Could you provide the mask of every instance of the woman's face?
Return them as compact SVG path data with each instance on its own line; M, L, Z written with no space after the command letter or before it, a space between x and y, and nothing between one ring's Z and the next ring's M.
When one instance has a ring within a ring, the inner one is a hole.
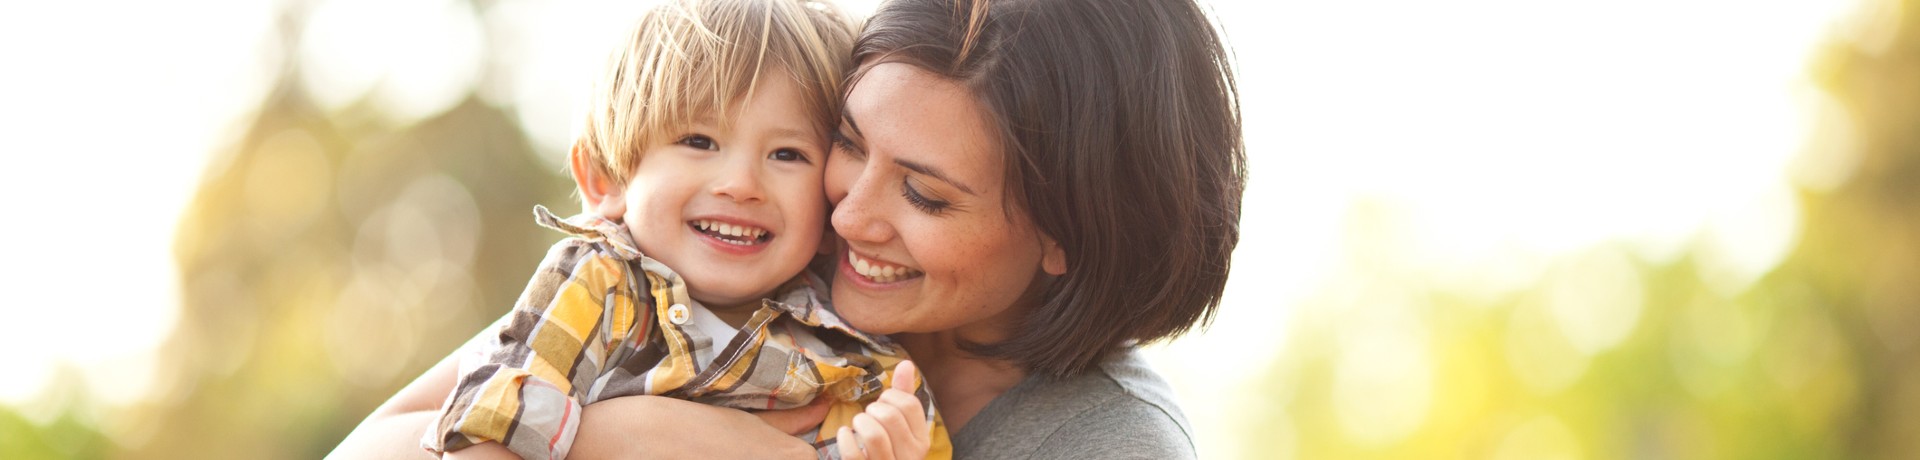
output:
M1034 297L1028 292L1042 272L1063 273L1066 261L1057 246L1035 229L1023 211L1006 210L1003 158L997 133L989 124L988 113L965 86L907 64L883 63L871 68L850 92L824 182L829 200L837 204L830 219L842 241L832 295L837 311L857 328L877 333L957 331L970 341L992 341L1004 336L1009 322Z

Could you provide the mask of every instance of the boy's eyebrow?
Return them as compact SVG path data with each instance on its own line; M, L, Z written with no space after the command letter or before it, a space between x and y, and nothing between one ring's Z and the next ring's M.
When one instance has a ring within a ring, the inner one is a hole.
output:
M774 128L770 133L772 138L779 139L808 139L813 138L818 135L817 133L790 128Z
M970 195L979 195L973 189L962 183L944 174L938 170L927 165L895 157L894 161L897 165L919 173L933 177L951 185Z

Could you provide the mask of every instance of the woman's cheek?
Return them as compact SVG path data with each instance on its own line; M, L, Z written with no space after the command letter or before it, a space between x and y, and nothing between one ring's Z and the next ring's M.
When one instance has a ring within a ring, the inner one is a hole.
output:
M836 204L845 198L853 182L858 179L859 170L858 165L847 158L845 154L835 154L830 156L824 173L823 182L824 188L828 202Z

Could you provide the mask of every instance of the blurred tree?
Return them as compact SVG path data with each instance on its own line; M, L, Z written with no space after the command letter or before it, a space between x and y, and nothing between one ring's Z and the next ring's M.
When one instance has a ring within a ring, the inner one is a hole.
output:
M1844 109L1850 123L1840 126L1851 131L1834 136L1850 140L1820 152L1848 177L1830 190L1805 193L1805 235L1801 246L1775 279L1808 284L1813 308L1825 314L1845 338L1845 346L1858 364L1858 403L1853 410L1835 416L1835 437L1852 457L1903 458L1920 451L1920 386L1920 314L1920 129L1920 17L1920 0L1881 0L1867 3L1858 22L1865 28L1832 43L1816 69L1816 77Z
M437 116L401 126L363 102L331 114L314 107L289 69L235 149L215 158L182 221L176 246L184 298L177 330L163 352L155 400L127 413L137 439L123 440L130 455L157 458L316 458L326 453L376 405L509 308L554 235L532 224L530 209L538 203L569 210L571 183L537 156L511 115L472 96Z

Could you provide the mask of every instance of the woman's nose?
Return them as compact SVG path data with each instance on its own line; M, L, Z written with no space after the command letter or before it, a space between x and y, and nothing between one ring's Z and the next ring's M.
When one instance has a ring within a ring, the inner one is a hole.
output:
M863 175L850 186L834 208L831 219L835 232L845 239L851 241L874 243L887 241L893 237L892 227L886 222L883 206L873 180Z

